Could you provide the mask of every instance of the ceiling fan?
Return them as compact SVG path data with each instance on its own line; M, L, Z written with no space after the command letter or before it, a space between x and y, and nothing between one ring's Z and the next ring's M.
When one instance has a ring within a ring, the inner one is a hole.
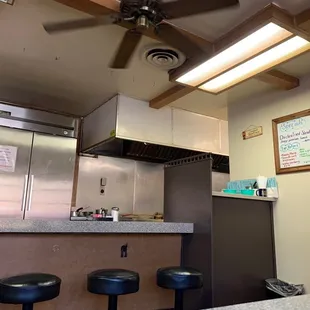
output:
M227 8L239 6L239 0L175 0L121 0L119 13L71 21L46 23L42 25L49 34L55 34L61 32L74 30L102 25L129 23L130 27L125 34L110 65L111 68L118 69L126 68L144 33L150 28L154 31L155 36L160 40L184 53L189 58L199 50L198 46L185 36L166 20L184 17Z

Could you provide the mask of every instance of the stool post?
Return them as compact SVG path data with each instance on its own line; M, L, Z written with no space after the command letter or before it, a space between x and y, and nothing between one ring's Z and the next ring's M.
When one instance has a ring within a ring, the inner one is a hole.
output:
M23 304L22 309L23 310L33 310L33 304Z
M183 310L183 290L175 290L175 309L173 310Z
M109 298L108 306L108 310L117 310L117 306L118 296L116 295L110 295Z

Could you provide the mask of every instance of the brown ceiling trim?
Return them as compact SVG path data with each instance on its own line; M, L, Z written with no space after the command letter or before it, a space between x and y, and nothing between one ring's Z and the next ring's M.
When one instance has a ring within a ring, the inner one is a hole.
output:
M209 56L214 53L215 50L219 51L225 48L225 44L233 44L237 38L239 32L239 40L242 32L246 32L247 27L257 27L264 20L274 21L285 27L289 27L289 30L300 31L294 27L298 25L303 31L300 32L300 35L309 37L304 31L307 30L300 26L307 22L306 21L308 15L299 14L296 18L273 4L271 4L257 14L260 17L252 17L230 32L230 39L228 34L224 36L212 43L200 37L186 31L175 26L181 32L189 38L205 51L203 55L198 55L195 59L191 59L185 62L183 66L169 73L171 79L174 80L176 76L181 76L180 72L184 73L206 60L206 55L209 54ZM65 5L94 16L111 14L119 12L119 5L117 1L113 0L53 0ZM170 89L150 101L150 106L154 108L159 108L169 104L194 91L196 89L182 85L176 85ZM258 78L274 85L287 85L287 78L283 72L283 75L279 74L276 78L273 73L268 79L269 72L261 74L264 76ZM157 40L159 39L154 35L152 30L144 34L145 35ZM130 29L134 26L130 23L121 23L120 26ZM280 83L275 81L281 79L281 76L284 77L284 81ZM236 31L237 29L237 34L233 36L232 33ZM252 28L248 31L253 31L253 28ZM249 22L252 26L247 25Z
M265 72L264 72L254 77L258 80L272 85L279 89L286 90L290 90L299 87L300 83L299 79L291 75L287 74L275 69ZM200 90L190 87L179 84L173 87L161 94L152 99L149 104L150 107L158 109L164 107L196 90Z
M273 22L290 31L295 27L294 17L286 11L271 3L263 9L259 11L254 15L247 19L229 32L224 35L214 42L214 52L218 53L224 50L233 45L242 39L253 33L260 28L268 23Z
M233 45L242 39L253 33L264 25L268 24L269 22L273 22L293 33L301 36L305 38L305 39L309 39L309 34L302 30L297 26L296 27L295 17L286 11L271 3L262 10L257 13L243 22L226 34L218 39L213 43L213 54L208 57L206 55L197 57L197 59L193 59L191 62L187 62L182 66L178 68L169 74L169 80L174 81L186 72L187 72L193 69L198 65L203 63L208 59L224 50Z
M215 74L211 76L207 79L201 79L199 83L194 87L198 90L200 86L202 86L209 81L216 78L221 75L226 73L235 68L247 62L252 59L253 59L269 50L273 48L279 44L279 42L275 41L272 45L268 46L269 47L265 49L256 54L247 56L241 61L237 63L237 62L233 65L230 67ZM288 37L283 37L281 42L284 42L288 40L294 36L292 35ZM214 93L205 91L206 90L200 90L206 92L214 95ZM179 83L185 86L187 86L187 84ZM170 80L171 82L175 82L174 80ZM221 92L224 92L228 89L226 89ZM268 70L266 74L268 74L269 71ZM251 78L255 78L255 76L253 77L249 77ZM220 93L215 93L218 94Z
M290 90L295 88L299 86L301 81L297 78L291 75L285 73L274 69L260 74L255 78L261 81L272 85L276 87L277 88L284 90Z
M310 34L310 9L307 9L299 14L295 17L296 25L302 29Z
M149 106L152 108L159 109L170 104L171 103L183 97L196 90L195 88L185 86L178 84L156 97L151 100L150 99Z

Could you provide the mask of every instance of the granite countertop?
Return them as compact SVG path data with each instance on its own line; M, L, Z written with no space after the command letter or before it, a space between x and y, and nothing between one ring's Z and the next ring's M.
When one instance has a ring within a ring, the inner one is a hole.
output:
M300 296L287 298L274 299L260 302L249 303L243 304L224 307L214 308L212 309L223 310L306 310L310 309L310 295L304 295Z
M231 198L242 199L255 200L271 202L276 202L277 200L277 198L265 197L254 196L250 196L238 194L232 194L220 192L212 192L212 196L220 197Z
M81 221L59 220L44 220L0 219L0 233L86 233L99 234L124 233L161 234L184 234L193 233L194 228L194 224L190 223L151 222L113 222Z

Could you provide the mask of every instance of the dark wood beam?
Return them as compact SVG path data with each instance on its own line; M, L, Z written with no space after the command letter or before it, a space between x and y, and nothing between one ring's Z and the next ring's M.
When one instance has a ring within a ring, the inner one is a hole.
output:
M298 78L287 74L275 69L262 73L256 76L255 79L259 80L266 83L270 84L279 89L286 90L290 90L299 86L300 82ZM198 89L193 88L178 84L166 91L152 99L149 104L150 107L158 109L164 107Z
M223 36L214 42L214 51L217 52L221 51L225 49L229 46L234 44L240 40L240 39L245 37L259 29L264 25L273 22L277 24L283 24L286 28L290 28L290 30L297 31L293 29L295 25L294 21L294 17L285 10L272 3L266 6L266 7L259 11L254 15L244 21Z
M197 89L178 84L169 89L158 96L149 101L149 106L152 108L158 109L168 105L173 102L183 97L196 90Z
M299 14L295 17L296 25L302 29L302 30L306 31L310 36L310 9L307 9Z
M205 52L204 55L199 55L194 59L189 60L180 68L170 73L173 77L196 65L206 59L206 55L210 55L216 50L218 51L224 48L226 44L232 44L248 26L247 27L247 21L238 27L238 37L232 36L230 38L226 35L213 43L210 42L183 29L176 27L183 34L189 38L201 48ZM119 12L119 2L114 0L53 0L75 9L94 16L111 14ZM150 102L150 106L154 108L160 108L169 104L194 91L196 89L182 85L176 85L160 95L154 98ZM296 78L288 75L276 70L272 70L255 77L255 78L283 89L291 89L299 85L299 80ZM286 24L293 28L293 25L294 18L285 12L272 4L260 12L260 16L251 22L258 26L266 18L270 21L274 19L281 20ZM295 19L297 24L303 31L310 31L310 24L308 29L308 22L310 18L310 9L298 15ZM118 25L130 29L134 26L130 23L122 23ZM158 40L152 30L144 34Z
M173 71L169 76L170 81L175 81L179 77L185 73L195 68L199 64L203 63L208 59L236 43L254 32L263 26L271 22L273 22L285 25L286 28L292 30L295 24L294 21L294 17L287 12L275 5L276 4L271 3L253 16L247 19L236 27L224 35L213 42L213 52L208 58L208 55L199 55L199 58L193 60L189 62L187 62L182 66ZM296 30L294 30L296 32L301 33ZM279 44L276 41L275 44ZM251 58L251 55L248 56Z
M263 82L268 83L276 87L277 88L284 90L290 90L295 88L299 86L300 82L298 78L274 69L267 72L257 75L256 78L257 79Z

